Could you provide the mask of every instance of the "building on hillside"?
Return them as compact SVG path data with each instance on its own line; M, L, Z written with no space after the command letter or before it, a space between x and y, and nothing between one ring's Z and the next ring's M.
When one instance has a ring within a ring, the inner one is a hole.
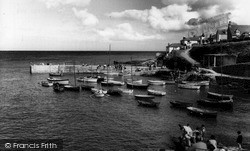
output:
M170 53L174 50L180 50L184 49L184 46L179 43L170 43L172 44L168 44L168 46L166 48L167 53Z
M196 36L192 37L186 37L188 38L184 37L182 38L184 39L180 40L181 45L186 46L188 47L186 48L190 48L195 44L199 44L200 38L201 37Z
M250 31L250 25L234 25L230 22L229 21L227 32L227 40L230 41L237 39L240 39L240 36L244 33L248 33L249 35Z
M236 64L237 58L238 57L234 55L224 54L207 54L203 56L203 66L206 67L211 68L220 66L231 65Z
M223 41L227 41L227 29L218 29L216 33L216 42Z

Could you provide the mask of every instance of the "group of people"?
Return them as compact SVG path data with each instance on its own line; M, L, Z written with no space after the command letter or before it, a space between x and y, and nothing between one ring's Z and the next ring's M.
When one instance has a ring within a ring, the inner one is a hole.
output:
M222 148L222 146L217 147L217 142L215 136L213 135L211 135L209 139L205 139L206 129L204 125L199 126L201 127L196 127L195 131L194 129L193 131L189 124L183 126L179 124L180 129L182 132L181 138L180 136L179 139L179 144L180 142L179 148L180 146L183 147L178 149L178 150L189 151L196 151L197 149L203 151L224 151L226 150ZM238 145L238 149L241 150L242 150L242 142L243 138L240 131L238 131L238 136L236 141Z

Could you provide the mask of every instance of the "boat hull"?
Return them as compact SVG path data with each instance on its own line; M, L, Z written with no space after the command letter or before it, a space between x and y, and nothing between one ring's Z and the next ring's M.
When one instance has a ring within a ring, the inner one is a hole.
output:
M163 81L152 80L148 80L148 84L151 85L165 85L165 82Z
M170 105L171 103L172 107L181 108L187 109L185 108L189 107L194 106L192 105L194 104L185 102L177 101L170 101Z
M63 79L51 78L46 79L49 81L47 82L57 83L65 85L68 85L69 83L69 79Z
M178 84L178 87L182 89L196 90L199 90L200 88L200 86L191 84Z
M192 107L187 107L187 111L188 110L190 114L197 116L206 117L216 118L217 116L217 112L215 111L208 110Z
M216 93L212 92L207 92L207 98L211 99L220 100L229 100L233 98L233 95L229 95Z
M149 85L148 84L144 84L132 83L127 82L127 87L133 89L133 88L138 89L147 89Z
M141 100L137 100L139 106L151 107L155 107L155 108L159 107L160 102L155 102L151 100L149 103L149 101Z
M67 85L65 86L64 87L65 91L69 91L80 92L81 91L81 87L79 86L73 86Z
M147 90L147 91L149 95L162 96L166 95L166 92L153 90Z
M208 106L215 107L228 108L232 108L233 106L233 100L218 100L220 101L214 100L210 100L200 99L202 100L198 100L197 102L199 105Z
M135 95L134 97L139 100L151 100L155 98L154 96L150 95Z

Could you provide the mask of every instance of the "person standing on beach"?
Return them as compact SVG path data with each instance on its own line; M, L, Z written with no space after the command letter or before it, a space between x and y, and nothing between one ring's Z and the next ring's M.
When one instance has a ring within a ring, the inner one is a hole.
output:
M239 131L237 132L238 136L236 141L238 144L239 150L242 150L242 144L243 138L241 132L242 131Z
M202 138L200 139L204 140L206 130L204 125L201 125L201 132Z

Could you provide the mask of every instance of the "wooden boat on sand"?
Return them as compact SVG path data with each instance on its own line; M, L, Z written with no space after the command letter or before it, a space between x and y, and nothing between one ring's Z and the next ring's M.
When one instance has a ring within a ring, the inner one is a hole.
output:
M206 117L210 117L215 118L217 117L217 112L215 111L203 109L194 107L187 107L187 111L188 110L190 114L198 116Z

